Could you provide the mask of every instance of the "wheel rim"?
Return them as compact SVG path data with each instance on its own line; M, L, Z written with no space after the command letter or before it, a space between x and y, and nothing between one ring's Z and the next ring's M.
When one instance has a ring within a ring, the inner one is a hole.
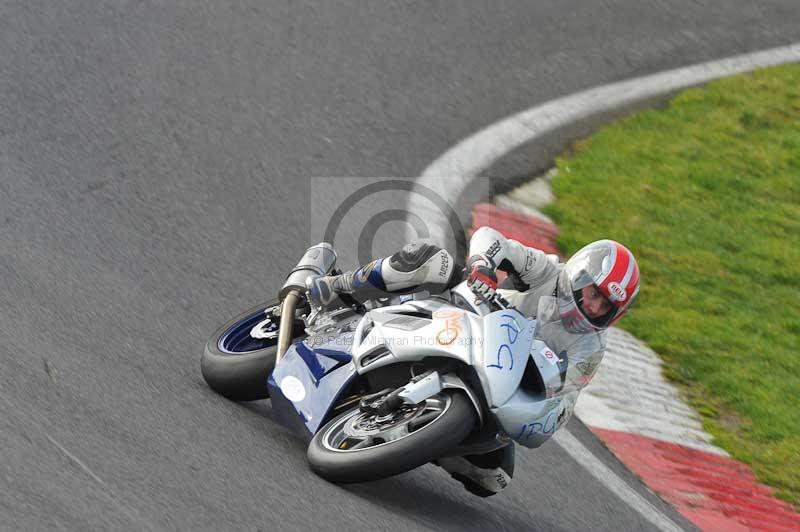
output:
M277 334L275 338L254 338L249 334L252 328L267 317L265 313L279 308L275 305L257 311L238 321L226 330L220 337L218 343L218 347L221 352L232 355L240 355L249 353L277 345ZM277 331L278 324L276 321L275 326Z
M451 407L452 401L450 395L437 395L417 405L410 405L402 407L388 416L380 416L355 409L341 416L329 427L325 431L322 437L322 444L326 449L336 452L357 452L390 444L422 431L436 422Z

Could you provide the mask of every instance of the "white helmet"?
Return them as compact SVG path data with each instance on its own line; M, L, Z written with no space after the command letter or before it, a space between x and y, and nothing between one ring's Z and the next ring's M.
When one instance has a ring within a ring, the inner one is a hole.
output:
M639 293L639 267L633 254L624 246L613 240L601 240L592 243L579 250L568 260L559 275L557 292L559 308L562 323L568 331L579 333L603 330L621 318L633 303ZM611 304L611 309L602 316L594 318L588 317L582 307L582 288L594 284Z

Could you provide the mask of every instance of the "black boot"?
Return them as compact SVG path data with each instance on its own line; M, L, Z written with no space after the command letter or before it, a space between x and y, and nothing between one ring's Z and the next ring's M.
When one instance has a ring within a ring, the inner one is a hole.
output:
M488 497L494 495L507 487L513 477L514 465L514 445L510 444L500 449L483 455L472 455L440 458L435 463L450 473L453 478L461 482L468 491L480 497Z

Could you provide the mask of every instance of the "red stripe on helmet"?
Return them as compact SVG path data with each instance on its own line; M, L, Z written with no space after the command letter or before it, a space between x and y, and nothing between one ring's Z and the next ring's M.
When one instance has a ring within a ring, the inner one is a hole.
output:
M634 295L638 287L639 283L639 277L640 277L638 265L634 258L634 270L632 275L626 287L625 287L629 296L628 301Z
M624 287L621 284L628 270L630 262L632 258L630 252L620 244L612 241L611 243L615 248L615 262L612 266L610 272L597 284L606 297L617 307L624 307L632 294ZM619 288L625 289L624 299L620 297Z

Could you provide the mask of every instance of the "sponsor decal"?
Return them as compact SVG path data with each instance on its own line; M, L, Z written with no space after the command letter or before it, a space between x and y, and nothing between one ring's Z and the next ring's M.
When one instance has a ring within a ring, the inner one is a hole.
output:
M576 368L580 371L582 375L592 375L594 371L596 365L587 361L583 361L585 362L580 362L576 363Z
M446 278L448 270L449 262L448 254L444 253L441 254L442 261L439 273L440 277Z
M617 301L624 302L627 298L627 294L625 289L619 284L615 282L608 283L609 299L613 302Z
M526 262L522 273L526 273L532 269L534 260L532 255L529 253L526 257Z
M444 320L444 326L436 333L436 340L437 344L448 347L452 345L457 340L461 333L460 322L464 312L452 310L441 310L433 313L433 318L440 320Z
M560 360L558 356L548 347L541 348L540 354L552 365L557 365Z
M501 247L499 240L495 240L489 248L486 253L487 258L493 258L500 251Z
M303 400L306 396L305 388L300 380L293 376L287 376L280 382L280 389L286 398L293 402L298 402Z

